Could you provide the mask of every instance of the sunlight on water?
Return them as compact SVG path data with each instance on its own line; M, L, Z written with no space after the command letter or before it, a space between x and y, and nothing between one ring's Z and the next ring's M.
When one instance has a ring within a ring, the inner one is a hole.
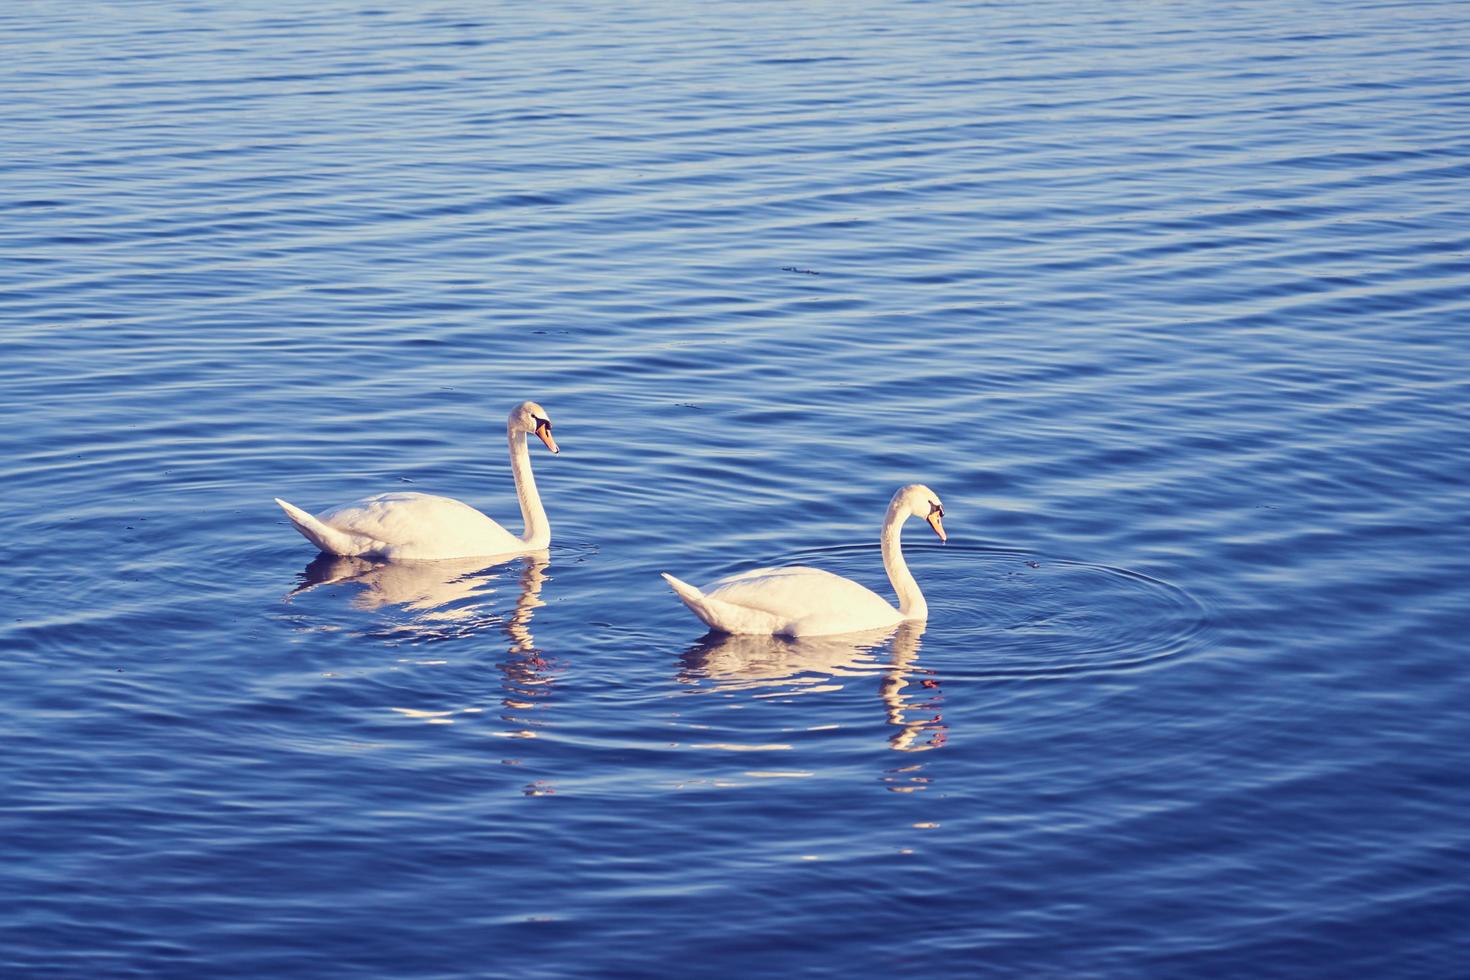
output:
M1451 977L1463 972L1467 836L1467 487L1470 483L1469 17L1463 4L914 4L665 3L204 5L144 0L103 7L20 4L0 9L6 69L0 275L0 449L6 461L0 846L0 973L9 976L969 976ZM896 600L884 572L878 525L894 489L920 481L942 496L947 545L912 521L903 554L930 608L926 623L797 640L707 633L658 575L700 583L766 566L814 565ZM316 506L387 491L453 496L520 534L505 419L526 398L554 417L558 456L531 439L552 541L531 556L425 562L319 557L271 498Z

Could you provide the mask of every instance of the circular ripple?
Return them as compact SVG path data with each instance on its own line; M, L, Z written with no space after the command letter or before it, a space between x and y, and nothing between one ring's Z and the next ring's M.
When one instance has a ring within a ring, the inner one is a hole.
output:
M1050 557L1024 551L962 544L936 545L905 546L905 553L928 602L931 614L922 640L931 667L937 654L949 660L941 668L947 676L1024 678L1073 675L1140 668L1182 656L1200 648L1207 616L1201 602L1179 587L1127 569ZM793 563L812 564L875 586L882 574L876 546L849 545L811 551L795 556Z

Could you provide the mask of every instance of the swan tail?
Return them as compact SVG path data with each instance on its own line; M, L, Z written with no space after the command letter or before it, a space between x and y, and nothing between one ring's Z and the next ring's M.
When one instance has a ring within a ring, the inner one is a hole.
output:
M706 595L697 588L667 573L660 573L664 579L683 602L700 620L713 629L732 634L748 634L771 635L781 632L784 621L765 611L740 606Z
M280 498L274 498L300 533L315 545L323 552L341 556L356 556L364 553L367 539L353 533L337 529L325 524L312 515Z

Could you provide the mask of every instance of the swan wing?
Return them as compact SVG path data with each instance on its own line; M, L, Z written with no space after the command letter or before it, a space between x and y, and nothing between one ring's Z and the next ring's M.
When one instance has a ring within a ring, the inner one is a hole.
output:
M855 582L819 569L803 567L757 569L718 580L702 591L665 573L664 578L695 615L714 629L733 634L756 634L801 637L852 633L891 628L903 620L900 612L877 594Z
M484 514L456 499L414 492L396 492L377 495L335 508L318 516L320 522L338 531L378 543L371 553L376 556L393 559L443 559L506 554L522 549L523 542Z
M275 502L280 506L300 533L326 554L347 557L372 554L381 544L373 539L330 526L309 513L280 498L275 498Z
M787 635L814 635L861 631L891 626L902 619L891 604L873 591L851 580L820 569L795 566L783 568L763 568L727 577L711 584L704 592L708 597L724 603L768 613L787 624L777 632Z
M731 634L743 634L774 635L788 625L768 612L732 604L707 596L695 587L667 573L660 574L685 604L700 620L713 629Z

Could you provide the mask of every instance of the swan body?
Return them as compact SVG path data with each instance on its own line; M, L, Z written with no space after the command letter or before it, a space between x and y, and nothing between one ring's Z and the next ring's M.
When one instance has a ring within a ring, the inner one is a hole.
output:
M901 554L900 527L911 515L925 518L942 541L947 540L942 524L943 508L937 496L925 486L915 484L898 489L890 503L882 531L882 552L886 571L899 599L898 607L856 582L820 569L801 566L758 569L723 578L701 590L666 573L662 576L697 617L714 630L732 634L755 634L794 637L830 635L892 628L905 621L926 621L928 608Z
M546 550L550 541L550 528L532 475L526 435L534 432L554 454L559 452L546 411L529 400L513 409L506 424L512 467L526 531L518 536L469 505L452 498L413 492L396 492L381 494L343 505L315 516L281 499L274 498L298 530L323 552L343 557L359 557L391 561L438 560L521 554Z

